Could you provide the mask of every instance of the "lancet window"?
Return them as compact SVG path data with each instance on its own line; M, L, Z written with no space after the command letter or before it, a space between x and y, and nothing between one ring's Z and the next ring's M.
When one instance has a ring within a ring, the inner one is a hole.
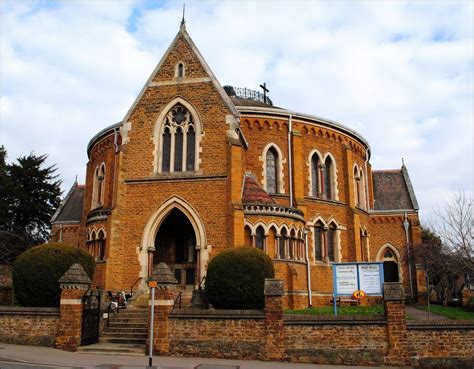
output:
M310 158L310 196L314 198L319 198L332 200L337 199L336 190L337 181L336 180L336 175L335 164L331 156L327 155L325 160L322 160L318 153L314 152Z
M92 209L102 206L104 204L105 172L105 165L103 162L101 165L96 167L94 174L93 184L92 203Z
M266 189L268 193L278 193L278 174L279 160L278 153L274 147L272 147L267 150L266 155Z

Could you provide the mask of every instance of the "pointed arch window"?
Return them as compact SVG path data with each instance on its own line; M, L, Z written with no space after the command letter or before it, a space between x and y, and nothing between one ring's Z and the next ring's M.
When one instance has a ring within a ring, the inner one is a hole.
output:
M244 228L244 245L249 247L252 246L252 238L251 231L250 227L246 226Z
M259 249L263 251L264 250L265 238L265 233L263 227L259 226L256 230L255 241L255 246Z
M336 232L336 228L334 224L332 224L328 227L327 234L327 256L329 261L335 261L335 252Z
M177 72L177 77L184 77L184 65L181 61L178 65Z
M163 173L186 172L192 172L196 170L197 144L196 123L194 118L190 111L181 103L177 103L164 117L163 127L161 135L161 141L160 164L159 171Z
M105 236L103 231L101 230L98 235L98 241L97 239L98 247L98 256L97 254L98 260L102 261L105 260Z
M104 202L105 192L105 165L103 162L101 165L96 167L94 174L93 184L92 197L92 209L103 206Z
M316 261L323 261L323 239L324 225L319 221L315 224L314 233L315 253L315 257Z
M272 147L267 150L266 157L266 189L268 193L278 193L278 172L279 160L278 153L274 147Z
M328 156L325 161L324 166L323 172L324 184L324 190L325 198L328 199L333 199L334 190L333 187L333 163L330 157Z
M311 184L312 196L316 198L319 198L321 193L320 186L320 168L321 164L319 158L317 154L314 154L311 159Z
M281 231L281 233L279 239L279 258L281 259L285 259L286 257L286 250L287 236L287 232L285 228L284 227Z

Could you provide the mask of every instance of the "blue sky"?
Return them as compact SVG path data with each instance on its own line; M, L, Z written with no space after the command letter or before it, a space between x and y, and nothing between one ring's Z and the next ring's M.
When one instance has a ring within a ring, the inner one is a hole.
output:
M222 85L226 84L257 89L260 83L267 82L274 105L335 120L358 131L369 141L372 151L371 163L375 169L399 168L404 156L421 208L422 222L428 222L434 208L461 186L472 194L473 171L473 10L471 1L299 2L218 2L186 1L186 18L188 31ZM178 30L182 12L182 2L136 1L18 1L2 0L1 5L1 86L0 144L6 145L10 160L33 151L38 154L49 153L49 164L57 163L64 190L69 189L77 173L80 182L84 181L87 143L93 135L106 126L121 120Z

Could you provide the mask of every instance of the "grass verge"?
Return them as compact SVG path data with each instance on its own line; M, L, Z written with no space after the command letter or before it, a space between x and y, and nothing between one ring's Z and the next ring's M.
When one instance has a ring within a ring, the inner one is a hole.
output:
M380 315L384 314L383 306L376 305L378 306L346 306L338 307L337 310L338 315ZM285 310L285 314L292 314L315 315L333 315L333 306L324 306L322 307L314 307L305 309L295 310Z
M440 315L445 316L452 319L461 320L474 320L474 312L469 312L461 308L457 307L444 307L437 305L430 305L431 312ZM417 308L421 310L428 311L428 306L417 306Z

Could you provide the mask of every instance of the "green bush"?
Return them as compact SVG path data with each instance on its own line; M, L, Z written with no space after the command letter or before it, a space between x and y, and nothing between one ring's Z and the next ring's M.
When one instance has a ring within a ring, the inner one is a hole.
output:
M93 257L83 251L78 252L77 248L72 246L60 243L51 243L38 246L30 249L20 255L16 260L13 266L13 282L16 299L23 306L30 306L53 307L59 306L60 294L60 289L58 281L63 274L69 269L71 265L79 261L92 281L95 265Z
M211 304L216 308L221 309L260 309L264 307L264 284L265 278L274 278L274 269L273 264L269 256L259 249L248 247L239 247L230 249L222 252L214 257L209 264L206 278L205 291Z

